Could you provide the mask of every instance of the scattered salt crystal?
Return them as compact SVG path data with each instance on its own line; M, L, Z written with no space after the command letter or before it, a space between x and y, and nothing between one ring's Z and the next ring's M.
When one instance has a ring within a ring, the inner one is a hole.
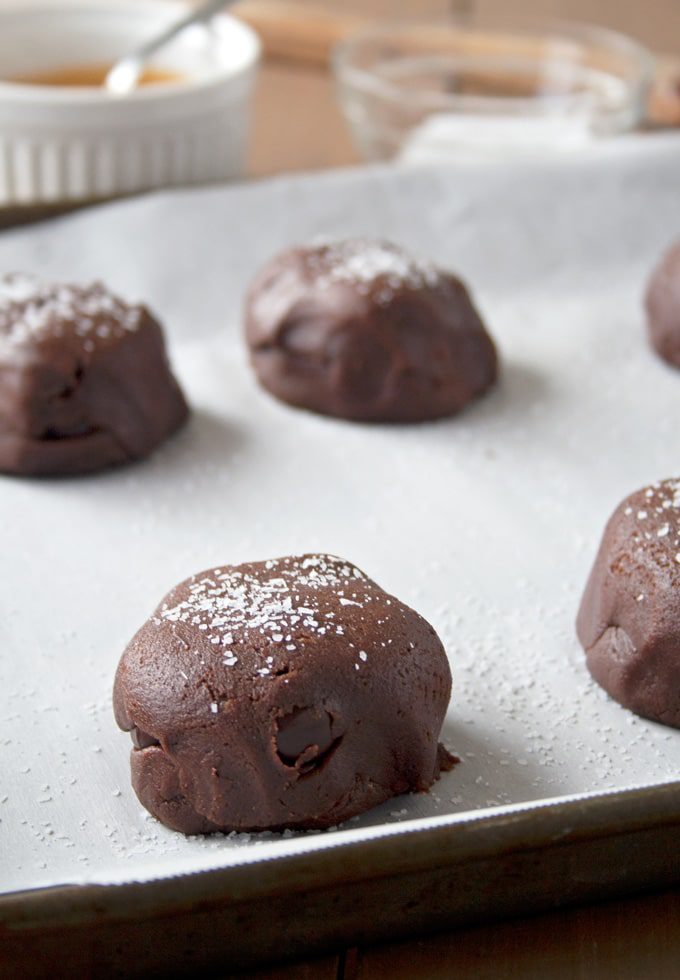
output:
M89 338L83 342L83 348L88 351L94 350L96 339L105 339L111 336L122 336L125 332L137 330L141 321L141 307L129 306L108 292L100 282L85 286L64 285L41 281L35 277L15 275L0 279L0 333L11 343L20 344L32 339L51 336L62 336L70 329L76 336Z
M305 631L324 636L328 628L326 620L335 614L323 608L327 602L345 598L345 604L361 606L361 601L343 596L349 579L364 581L369 600L372 587L360 570L332 556L322 554L303 558L275 559L267 561L264 566L266 571L276 573L264 578L233 569L217 570L199 580L192 580L187 598L171 608L164 604L158 622L189 623L204 633L212 646L229 646L233 644L236 631L241 634L239 642L247 643L249 634L257 634L259 649L262 636L274 643L286 643L286 649L292 653L299 647L293 640L294 632L302 626ZM333 627L337 635L344 635L344 625L338 624ZM221 661L226 665L232 665L238 661L230 656ZM260 676L270 673L270 669L258 669ZM274 658L265 656L266 662L272 667Z
M320 241L318 249L309 253L307 257L308 265L314 274L317 288L327 289L338 283L350 282L361 293L367 293L373 289L376 300L383 304L389 303L396 292L404 287L421 288L426 285L437 285L443 281L439 270L431 263L413 257L397 246L390 243L363 239L336 242Z

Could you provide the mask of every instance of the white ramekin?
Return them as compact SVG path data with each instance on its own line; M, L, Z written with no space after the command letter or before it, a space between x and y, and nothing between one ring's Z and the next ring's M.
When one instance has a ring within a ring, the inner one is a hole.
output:
M0 207L97 199L171 185L217 181L241 174L244 165L252 90L260 54L260 44L252 29L230 16L219 15L209 27L191 27L154 59L153 64L182 72L186 80L142 88L128 97L112 97L102 90L27 85L0 80ZM61 0L58 7L19 0L12 6L0 6L0 70L4 79L70 65L112 62L188 10L190 4L171 0Z

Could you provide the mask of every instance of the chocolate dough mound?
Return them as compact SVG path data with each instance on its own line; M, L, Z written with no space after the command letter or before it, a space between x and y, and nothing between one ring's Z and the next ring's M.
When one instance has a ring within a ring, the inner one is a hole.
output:
M665 254L651 277L646 294L646 305L648 317L648 333L651 344L660 356L673 366L680 367L680 242Z
M254 370L262 386L286 403L328 415L363 421L416 422L455 414L490 387L498 375L496 350L461 280L428 263L416 261L394 245L359 239L304 248L293 248L272 259L256 279L248 294L246 305L246 337Z
M636 492L621 503L607 524L597 557L583 596L577 620L577 634L587 654L587 664L595 680L616 700L639 715L680 728L680 480L665 480Z
M127 305L99 284L83 287L40 282L26 275L0 279L0 471L24 475L66 475L92 471L144 457L184 422L188 412L186 402L169 369L161 328L145 307Z
M403 792L427 790L449 761L437 741L450 696L451 676L445 652L433 628L415 612L385 592L350 563L328 555L309 555L210 569L175 586L130 643L121 660L115 681L114 706L117 723L132 735L132 784L142 804L165 825L188 834L218 831L328 828Z

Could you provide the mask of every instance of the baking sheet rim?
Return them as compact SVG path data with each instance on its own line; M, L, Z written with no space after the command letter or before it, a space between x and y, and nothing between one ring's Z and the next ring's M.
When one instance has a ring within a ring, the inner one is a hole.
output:
M331 833L318 849L294 854L247 858L237 864L141 881L70 883L0 894L0 924L5 928L66 927L102 917L102 901L106 901L106 916L126 920L151 907L155 915L185 906L187 902L229 900L240 902L304 888L309 889L456 865L510 852L523 852L571 843L586 838L614 837L637 831L680 824L680 779L658 784L568 796L535 802L514 804L482 813L475 811L381 826L374 836L348 842ZM401 846L408 836L410 847Z

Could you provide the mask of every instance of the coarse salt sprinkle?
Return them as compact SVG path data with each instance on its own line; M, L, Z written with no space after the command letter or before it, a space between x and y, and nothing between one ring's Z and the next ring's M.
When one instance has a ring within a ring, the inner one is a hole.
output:
M0 337L7 342L17 345L47 337L61 336L68 332L83 338L85 349L90 349L97 338L120 337L139 328L143 307L126 304L108 291L104 285L98 282L83 286L68 285L41 281L35 277L22 274L13 274L0 279Z
M413 257L397 246L387 242L364 239L355 239L339 242L321 241L317 249L309 252L307 259L310 268L316 275L315 283L318 288L324 289L335 283L351 283L361 294L366 294L376 286L380 286L376 296L377 302L386 302L399 290L405 287L416 289L440 284L443 280L441 271L431 262Z
M329 594L336 600L350 597L352 606L361 608L372 599L372 592L378 588L355 566L329 555L310 555L301 557L289 557L266 562L264 568L267 575L255 575L238 568L214 571L191 582L188 597L174 606L164 605L154 622L186 623L199 629L210 643L224 651L224 665L231 666L238 662L235 634L243 632L267 637L269 643L280 644L288 651L295 650L294 633L300 630L321 636L328 634L344 635L344 625L335 621L335 614L327 609ZM270 672L271 657L259 672L263 677ZM359 591L353 588L359 581L363 584Z

